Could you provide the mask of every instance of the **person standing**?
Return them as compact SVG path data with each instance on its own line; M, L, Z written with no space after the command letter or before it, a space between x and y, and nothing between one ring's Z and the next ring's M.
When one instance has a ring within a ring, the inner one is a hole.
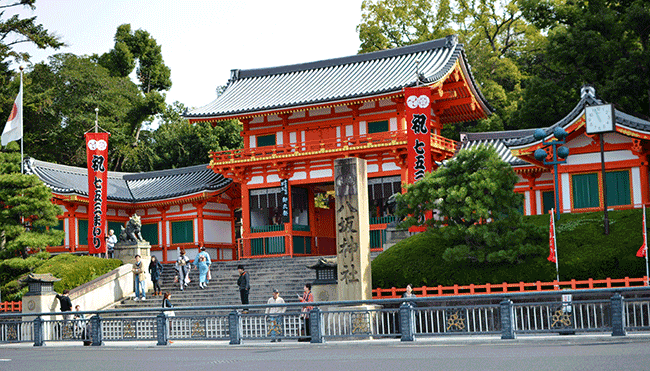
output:
M143 262L141 260L141 255L135 255L135 263L133 264L133 268L135 287L135 292L136 296L134 300L136 301L141 299L146 301L145 280L145 271Z
M65 288L62 295L61 295L57 293L56 296L60 303L60 308L61 312L64 312L63 316L65 321L71 320L72 318L73 317L71 313L67 313L65 312L70 312L72 309L72 305L71 300L68 295L70 290L66 289Z
M195 257L194 264L199 270L199 287L202 289L207 287L208 275L211 263L209 255L205 250L205 247L201 246L201 252Z
M265 311L266 314L269 314L269 322L276 326L282 326L282 314L286 311L286 307L267 307ZM272 297L268 299L267 304L284 304L285 302L283 298L279 296L279 291L274 288L272 292ZM274 337L281 334L281 332L276 330L270 330L271 337ZM279 342L282 340L273 338L271 342Z
M179 282L181 291L185 291L184 290L185 285L189 283L189 274L191 266L190 265L191 260L187 257L185 249L181 248L180 250L180 254L176 262L175 267L177 271L178 282Z
M237 283L240 293L241 302L245 305L249 304L250 281L248 272L246 272L243 265L238 266L239 277ZM245 309L244 312L248 312Z
M153 296L161 295L160 281L163 269L163 267L156 257L152 255L150 264L148 269L150 274L153 285L154 291Z
M302 314L301 315L304 319L304 326L305 324L304 332L306 336L305 338L300 338L297 340L302 342L306 341L310 341L310 320L309 313L313 308L313 306L306 306L301 309ZM311 289L311 283L306 283L303 288L303 295L297 294L299 298L300 302L304 302L308 303L310 302L314 302L314 298Z
M107 238L107 258L111 258L111 260L114 256L114 249L115 245L118 241L113 229L109 229L109 234Z

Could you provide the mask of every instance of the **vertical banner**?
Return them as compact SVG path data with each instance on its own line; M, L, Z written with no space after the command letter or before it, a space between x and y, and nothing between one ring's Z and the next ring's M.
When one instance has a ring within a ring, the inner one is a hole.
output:
M89 254L106 253L105 228L106 228L107 190L107 164L108 142L109 133L85 133L86 142L88 174L88 194L89 198L88 217L88 242Z
M280 183L281 187L281 222L286 223L290 222L289 213L289 190L288 179L281 179Z
M406 116L408 137L408 183L411 184L419 180L432 170L430 142L431 144L431 114L430 89L427 87L406 87L404 91L406 102L405 112Z

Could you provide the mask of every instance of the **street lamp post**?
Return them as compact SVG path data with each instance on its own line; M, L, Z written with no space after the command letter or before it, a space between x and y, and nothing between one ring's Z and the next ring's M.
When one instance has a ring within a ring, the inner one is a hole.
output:
M534 156L538 161L542 161L546 165L553 165L554 171L554 182L556 221L560 219L560 211L558 185L559 184L558 177L558 164L566 163L566 158L569 154L569 148L563 147L558 148L558 146L565 144L564 140L568 134L564 129L558 126L554 129L553 133L556 140L550 141L543 141L542 144L546 147L551 147L553 159L550 161L546 161L547 153L542 147L534 151ZM537 129L534 133L534 138L537 140L543 140L546 136L546 131L543 129Z

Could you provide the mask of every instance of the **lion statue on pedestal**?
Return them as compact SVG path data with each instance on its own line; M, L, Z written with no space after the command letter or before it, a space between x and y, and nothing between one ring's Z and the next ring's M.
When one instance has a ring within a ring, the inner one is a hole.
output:
M120 235L119 239L123 242L131 242L135 243L140 242L145 242L141 234L141 228L142 226L140 217L136 213L130 217L130 218L126 224L126 227L122 226Z

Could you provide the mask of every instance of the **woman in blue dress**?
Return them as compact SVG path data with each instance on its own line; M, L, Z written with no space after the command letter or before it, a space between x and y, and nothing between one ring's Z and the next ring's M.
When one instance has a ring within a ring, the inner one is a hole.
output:
M203 289L203 288L207 287L207 277L211 263L209 256L205 251L203 246L202 251L197 255L194 261L194 266L198 267L199 273L199 287Z

